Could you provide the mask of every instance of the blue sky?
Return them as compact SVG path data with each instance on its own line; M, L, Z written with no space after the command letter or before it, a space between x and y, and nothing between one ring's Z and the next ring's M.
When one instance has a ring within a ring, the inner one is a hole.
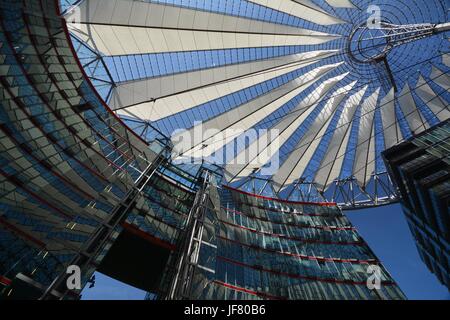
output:
M394 205L378 208L347 212L348 216L375 253L384 264L409 299L423 299L450 300L450 294L446 288L442 286L421 260L418 254L411 234L402 211L399 205ZM121 283L104 275L96 273L96 286L92 289L84 289L83 300L143 300L145 292Z
M91 289L87 288L83 291L82 296L82 300L143 300L146 293L143 291L130 286L124 284L111 278L99 273L96 273L96 283L95 287Z
M445 286L441 285L436 278L427 268L420 258L416 248L405 218L399 204L388 206L351 212L347 212L347 215L374 252L383 263L409 299L423 299L450 300L450 294Z

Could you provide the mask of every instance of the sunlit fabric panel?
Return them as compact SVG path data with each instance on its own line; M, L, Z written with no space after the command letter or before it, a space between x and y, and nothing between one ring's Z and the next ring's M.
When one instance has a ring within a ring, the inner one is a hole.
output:
M76 23L70 14L67 19L72 35L96 52L106 66L112 85L106 101L116 113L139 128L151 126L172 139L175 145L174 155L195 160L215 161L220 158L230 183L237 186L254 176L274 183L275 191L289 190L296 182L314 183L320 191L326 191L341 181L353 181L368 194L375 193L373 181L386 171L380 155L382 151L449 118L449 50L448 32L428 32L427 28L447 22L446 2L442 0L421 1L355 0L244 0L218 1L156 0L141 1L121 0L85 0L77 7L82 18ZM198 128L209 131L186 148L175 146L181 128L192 134ZM381 29L369 29L378 9L381 13ZM334 80L331 91L319 96L314 90ZM255 135L248 135L247 130L279 131L279 137L261 131ZM275 161L279 162L278 169L271 173L262 172ZM225 136L226 130L243 130L234 137ZM137 129L145 137L146 129ZM260 148L255 154L251 153L255 146ZM345 79L335 80L345 73Z

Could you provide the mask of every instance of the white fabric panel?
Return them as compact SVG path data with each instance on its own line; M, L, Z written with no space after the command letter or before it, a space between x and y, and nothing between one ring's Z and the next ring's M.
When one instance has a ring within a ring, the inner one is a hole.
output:
M309 1L307 2L303 0L290 1L282 0L248 0L251 2L259 4L278 11L286 13L317 24L324 25L328 25L339 24L346 23L342 20L332 16L312 5ZM301 4L302 1L305 4Z
M325 11L310 0L290 0L302 5L303 5L320 12L325 13L326 13Z
M338 8L356 8L351 2L350 0L325 0L332 6Z
M365 187L371 178L371 174L375 171L375 153L375 139L374 132L375 134L374 121L375 111L380 92L379 88L372 96L367 99L362 106L357 145L355 156L354 169L354 176L359 184L361 186Z
M128 82L118 84L113 90L112 96L109 105L114 110L126 107L128 109L118 111L117 114L137 116L142 119L154 121L164 118L221 97L303 67L336 53L333 51L318 51L267 60L189 72L158 78L154 78ZM158 99L154 102L149 102L153 99Z
M367 89L367 85L358 92L358 93L354 95L347 101L341 116L336 127L336 130L333 132L331 141L325 154L321 162L320 168L316 173L314 180L318 186L325 189L327 187L332 183L334 179L338 178L340 174L344 159L344 155L346 151L355 112L358 108Z
M258 157L252 158L250 164L243 164L238 160L244 157L246 150L241 151L239 155L226 166L226 178L231 181L248 175L256 168L260 168L267 163L276 155L280 148L291 136L305 120L316 107L321 100L328 92L332 88L340 81L348 75L348 72L342 75L326 81L322 84L313 92L309 95L288 115L281 121L270 129L280 133L276 136L271 136L267 134L263 135L257 140L250 144L249 149L258 147Z
M422 77L423 76L419 76L418 82L416 86L415 92L430 109L436 116L440 121L444 121L450 118L450 112L449 108L440 96L438 96Z
M450 76L445 73L439 69L434 66L433 65L430 78L431 80L446 90L449 90L450 88Z
M371 179L373 173L376 173L377 168L376 167L376 161L378 157L380 157L381 156L376 154L376 144L375 131L375 127L374 125L372 129L371 140L369 146L367 162L366 167L365 181L365 185L366 187L369 183ZM356 171L355 174L357 174Z
M403 139L400 129L397 123L397 119L395 111L395 102L394 98L395 94L394 88L392 88L386 96L381 100L380 107L384 136L385 146L386 150L395 145Z
M406 84L399 96L398 101L403 114L407 121L410 129L415 135L429 128L429 126L425 120L422 117L417 107L413 98L408 84Z
M276 34L311 35L322 35L324 34L311 30L257 20L211 12L180 7L171 5L152 3L142 1L126 0L85 0L79 5L81 16L80 22L90 24L99 24L157 28L197 30L209 30L233 32Z
M317 136L308 147L306 151L302 156L300 161L297 164L290 176L286 182L288 184L292 182L299 177L303 176L304 171L312 158L315 152L319 146L328 127L333 117L330 115L326 125L322 129ZM344 110L340 118L339 123L341 125L347 122L352 118L347 116L349 115L353 115L356 108L360 102L367 88L367 86L358 92L350 97L345 103ZM335 135L341 131L339 128L334 131L333 138L340 139L339 134ZM329 146L333 148L339 144L332 140ZM346 122L342 120L345 118Z
M344 161L346 151L346 147L350 139L351 130L347 130L341 144L341 147L339 148L334 160L331 159L326 162L323 162L323 168L320 169L321 170L323 169L323 175L316 174L315 181L318 187L324 191L333 183L334 179L339 178L340 174ZM328 178L325 180L326 176Z
M279 135L270 135L269 133L262 136L245 150L244 150L231 162L226 165L226 172L225 177L230 181L238 180L251 174L254 170L262 167L266 164L270 162L273 157L277 155L281 146L285 143L296 130L314 110L317 105L317 103L304 110L298 110L292 114L297 116L293 122L291 119L291 124ZM248 163L244 164L243 160L245 160L248 155L246 155L247 150L255 147L258 146L258 154L254 155Z
M327 102L323 109L313 123L286 160L281 166L280 170L273 177L274 184L280 189L286 184L293 182L299 178L312 156L312 152L307 150L315 150L321 139L316 139L317 136L323 135L336 110L339 105L346 97L348 93L354 86L356 81L344 87L339 88Z
M200 157L201 155L208 156L231 140L224 140L224 134L223 130L227 129L232 130L240 130L244 131L252 127L291 100L320 79L324 75L341 64L328 65L317 68L275 90L273 90L243 105L233 109L216 117L189 130L192 136L197 129L204 132L202 141L195 141L196 147L192 150L185 150L183 154L187 156ZM208 148L201 150L204 144L208 144ZM214 134L213 130L220 131L218 134ZM230 139L237 138L234 134ZM177 141L178 137L176 135L174 141ZM182 150L175 150L178 152L183 152Z
M264 34L221 32L216 31L163 29L156 28L87 24L81 24L78 29L69 24L70 30L80 39L103 54L108 56L142 54L152 53L173 52L243 48L298 45L312 45L325 43L338 38L334 36L317 36L270 34Z
M448 52L446 55L445 53L442 57L443 61L443 64L447 65L446 66L450 67L450 55Z

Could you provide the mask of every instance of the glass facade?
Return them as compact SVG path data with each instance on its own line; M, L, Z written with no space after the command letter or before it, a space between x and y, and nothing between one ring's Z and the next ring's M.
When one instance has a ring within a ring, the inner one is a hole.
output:
M156 140L150 145L133 134L104 104L88 81L74 54L63 19L57 13L59 9L56 1L0 1L0 240L0 282L3 286L2 295L6 297L14 297L17 292L15 282L21 279L40 291L37 297L60 275L65 273L66 268L85 252L88 262L83 270L83 284L88 280L110 245L121 231L121 224L114 220L138 183L157 163L164 150L162 145ZM172 234L165 228L159 225L159 235L169 242ZM92 243L100 237L102 245L95 249ZM104 224L111 228L111 232L105 234ZM146 199L133 199L134 203L143 203Z
M361 237L335 204L327 203L302 203L290 202L254 195L212 183L209 190L209 200L205 206L204 228L198 256L198 266L193 274L189 298L198 299L225 299L229 300L252 299L350 300L369 299L405 299L404 295ZM367 286L369 265L380 267L380 290L370 290Z
M417 248L422 259L430 270L434 273L441 283L450 288L450 220L449 216L450 210L450 121L446 121L415 137L385 152L384 157L392 178L398 186L402 199L403 208L411 231L416 241Z

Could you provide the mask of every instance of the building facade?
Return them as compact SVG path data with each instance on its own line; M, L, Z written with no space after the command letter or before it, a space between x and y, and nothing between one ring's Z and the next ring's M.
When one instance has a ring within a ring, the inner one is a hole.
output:
M76 298L81 290L68 291L64 288L67 265L78 265L83 276L82 286L88 281L124 227L132 228L138 219L136 212L146 207L145 223L141 223L140 228L151 231L157 241L169 246L176 234L171 223L161 218L162 212L148 208L148 199L142 195L164 157L165 146L157 140L150 144L143 141L124 125L104 104L84 74L83 69L75 55L64 20L60 15L57 1L0 1L0 8L0 150L0 223L1 227L0 274L3 296L13 298L63 297L68 294Z
M74 49L57 1L49 0L0 1L0 295L2 299L78 299L83 288L96 270L127 283L156 294L157 298L180 299L403 299L404 295L336 205L328 203L293 203L246 194L223 185L220 173L198 167L175 166L170 163L170 145L157 135L150 144L142 140L110 111L88 79ZM69 266L80 268L81 287L68 288ZM379 270L380 288L373 290L368 287L369 265Z
M308 203L292 202L255 195L218 184L213 178L209 183L206 192L207 196L205 202L199 208L198 222L200 226L192 234L192 250L188 252L189 259L183 262L189 267L179 269L182 278L178 280L179 286L174 289L172 298L240 300L244 299L303 300L359 300L404 299L405 297L386 270L338 207L332 203ZM371 272L376 269L379 274L379 288L375 290L368 285Z
M384 153L384 158L392 178L397 185L402 198L401 202L411 231L416 241L416 245L421 258L430 270L434 273L441 283L450 288L450 164L450 119L389 150Z

